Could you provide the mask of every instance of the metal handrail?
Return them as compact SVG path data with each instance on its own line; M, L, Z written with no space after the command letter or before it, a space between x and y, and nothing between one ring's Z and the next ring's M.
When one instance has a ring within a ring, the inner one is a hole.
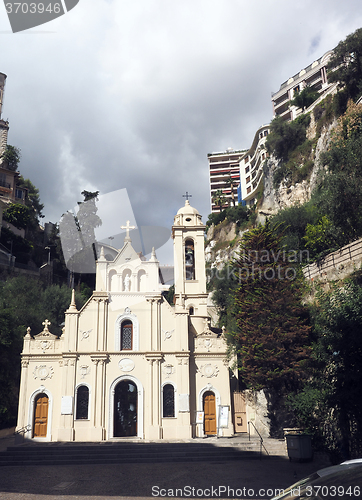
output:
M260 460L262 457L262 449L264 448L265 451L268 456L270 456L269 453L265 447L263 443L263 439L259 432L253 423L254 422L248 421L249 439L250 442L250 424L253 426L260 439Z
M14 434L25 434L25 433L30 431L31 429L31 424L30 426L29 424L21 428L14 432Z

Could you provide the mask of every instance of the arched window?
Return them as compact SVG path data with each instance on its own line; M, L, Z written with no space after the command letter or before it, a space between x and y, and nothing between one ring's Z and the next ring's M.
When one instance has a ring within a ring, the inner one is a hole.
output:
M171 384L167 384L163 386L163 417L175 417L175 390L173 385Z
M194 248L194 244L193 240L186 240L185 245L185 270L186 280L194 280L195 278L195 269Z
M86 420L88 419L89 403L89 390L87 386L83 385L82 385L77 388L76 408L76 419L79 420L83 419Z
M191 306L189 309L189 315L194 315L194 307Z
M121 323L121 344L120 349L123 350L132 350L133 346L133 325L131 321L130 320L126 320Z

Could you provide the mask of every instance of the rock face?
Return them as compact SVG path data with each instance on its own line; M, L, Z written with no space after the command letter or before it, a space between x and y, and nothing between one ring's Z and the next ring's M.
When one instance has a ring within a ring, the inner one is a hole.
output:
M281 209L289 207L298 203L303 204L309 200L313 191L317 185L319 177L322 171L320 159L322 153L326 151L335 127L337 123L336 119L335 121L323 129L315 147L314 154L314 165L308 180L304 180L294 185L286 185L283 181L276 190L273 185L273 180L274 174L279 165L279 161L272 157L269 158L264 171L264 184L263 199L261 205L258 209L257 223L264 223L267 217L274 215ZM207 236L207 244L205 250L205 255L207 266L212 276L212 269L221 269L223 265L236 257L238 246L238 242L242 236L235 223L225 221L217 226L211 226L208 231ZM316 134L316 128L313 118L307 132L308 139L313 139Z
M337 122L335 120L332 124L324 128L318 141L314 152L315 158L313 168L309 179L288 187L283 181L276 190L273 185L273 180L274 174L279 165L279 161L273 157L269 158L267 165L264 172L264 187L263 200L258 212L258 217L257 221L264 224L266 217L276 214L278 210L289 207L297 203L303 204L309 200L313 191L316 187L321 170L320 159L321 154L327 149L334 128ZM308 138L312 139L316 132L312 123L307 133Z

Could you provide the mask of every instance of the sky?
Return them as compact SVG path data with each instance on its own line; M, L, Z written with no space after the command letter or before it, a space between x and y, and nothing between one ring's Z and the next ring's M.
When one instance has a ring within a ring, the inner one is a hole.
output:
M207 154L229 148L248 149L258 127L272 120L271 93L277 91L282 83L334 47L349 34L362 26L362 2L358 0L331 0L304 0L300 2L280 0L81 0L72 10L53 21L19 33L12 33L4 6L0 4L0 71L7 75L2 118L9 121L8 143L21 149L20 173L39 189L44 215L42 222L59 222L62 214L83 200L82 191L99 191L104 199L112 200L116 190L126 190L137 225L170 228L177 210L183 205L186 191L192 195L190 202L202 214L204 223L211 212ZM128 219L118 204L107 211L114 227L124 225ZM172 254L168 243L157 255L161 263L171 264Z

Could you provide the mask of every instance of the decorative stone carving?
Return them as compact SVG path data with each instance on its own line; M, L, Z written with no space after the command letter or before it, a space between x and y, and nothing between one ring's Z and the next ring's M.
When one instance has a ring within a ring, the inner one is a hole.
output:
M128 307L126 307L124 311L125 314L131 314L131 309Z
M135 368L135 364L133 360L128 358L124 358L119 361L118 365L121 371L126 372L130 372Z
M210 352L211 346L212 348L213 343L212 339L205 339L204 342L204 347L206 348L207 352Z
M164 374L166 379L168 379L171 375L175 373L175 369L173 365L171 364L166 364L163 368L163 372Z
M81 365L80 368L81 378L84 379L86 375L88 375L90 372L90 367L87 365Z
M35 366L33 373L34 379L38 379L42 380L51 379L53 375L54 371L53 367L48 367L45 365Z
M83 331L79 332L81 333L81 340L88 339L90 334L91 333L93 329L91 329L87 331Z
M166 331L162 329L162 331L164 335L164 340L168 340L168 339L172 338L172 335L174 331L174 329L170 331Z
M218 369L217 365L212 365L211 363L207 363L209 364L202 365L198 368L198 372L200 373L202 377L211 378L213 377L217 377L219 373L219 367Z
M42 350L43 353L52 346L53 346L54 342L55 341L45 340L37 340L36 343L37 348Z
M34 346L38 349L42 350L43 353L51 348L54 348L56 338L58 337L49 332L48 326L51 324L47 319L42 323L44 326L44 328L42 332L38 334L34 337L36 341ZM27 333L30 337L30 330L28 328Z

